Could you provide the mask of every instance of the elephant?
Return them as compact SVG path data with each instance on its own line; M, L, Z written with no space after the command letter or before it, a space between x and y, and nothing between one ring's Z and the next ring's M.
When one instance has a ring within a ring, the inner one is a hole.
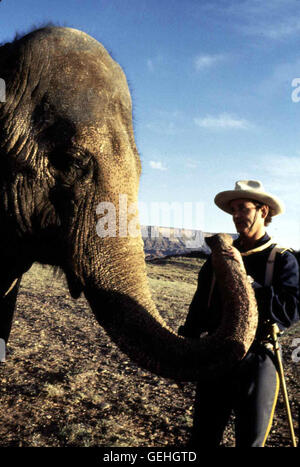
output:
M182 337L169 328L156 309L149 288L141 233L136 208L126 212L128 225L137 219L135 232L123 231L112 234L108 229L100 235L99 226L107 214L110 206L114 206L117 219L124 216L123 197L131 207L137 206L141 163L134 137L131 97L124 72L100 43L84 32L69 27L48 26L36 29L0 47L0 74L6 85L6 100L0 103L0 186L1 194L0 215L1 227L0 258L0 338L8 343L17 295L22 275L36 262L60 268L65 275L71 296L77 298L84 294L98 322L122 351L141 367L163 377L184 381L206 380L214 378L231 369L246 353L253 340L255 332L256 312L253 306L246 307L242 317L238 306L227 307L216 334L197 339ZM232 278L232 266L224 260L223 272ZM241 270L236 272L242 285L245 280L245 272ZM247 303L254 300L246 286L245 293Z

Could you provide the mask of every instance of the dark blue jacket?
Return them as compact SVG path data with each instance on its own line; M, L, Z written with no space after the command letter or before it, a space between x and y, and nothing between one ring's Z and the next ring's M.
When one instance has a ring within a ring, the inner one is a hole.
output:
M263 325L268 320L277 323L280 329L284 330L299 320L299 268L297 260L293 254L288 250L276 254L273 273L272 286L264 286L267 261L274 244L261 251L243 257L244 264L247 272L254 280L253 286L258 306L259 318L259 322L256 337L258 339L263 339L265 330ZM200 333L206 331L210 333L214 332L220 322L222 306L217 284L214 287L209 309L208 302L213 273L210 256L199 272L197 289L190 306L185 324L179 328L179 334L189 337L199 337ZM270 238L266 233L265 236L256 242L254 249L268 242ZM233 243L237 249L242 250L238 239Z

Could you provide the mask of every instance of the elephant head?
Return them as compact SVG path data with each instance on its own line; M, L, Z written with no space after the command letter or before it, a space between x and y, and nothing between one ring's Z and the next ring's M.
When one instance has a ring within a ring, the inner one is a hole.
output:
M120 348L141 366L163 376L183 380L194 380L211 378L230 368L245 355L254 337L253 323L257 317L251 307L242 315L236 307L226 312L216 334L202 339L187 339L176 335L166 324L156 309L149 290L141 235L134 208L137 202L141 165L134 138L131 99L124 73L99 42L82 32L71 28L45 27L0 47L0 62L1 78L6 82L6 101L0 104L0 164L1 202L0 210L1 232L0 260L5 266L5 276L1 272L1 280L9 282L22 274L36 261L58 266L65 272L71 295L75 298L84 293L98 321ZM102 229L111 208L112 229ZM127 218L122 230L119 223L122 216ZM124 198L131 211L123 212ZM240 276L245 280L245 271L239 271ZM125 227L134 224L131 232ZM228 266L226 274L232 274Z

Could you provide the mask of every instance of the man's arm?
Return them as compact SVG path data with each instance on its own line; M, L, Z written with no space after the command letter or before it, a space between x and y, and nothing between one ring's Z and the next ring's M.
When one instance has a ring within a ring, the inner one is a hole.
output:
M259 311L260 319L277 323L280 329L287 328L299 320L299 265L294 255L288 251L281 254L277 254L274 269L273 281L271 286L264 286L256 282L253 283Z

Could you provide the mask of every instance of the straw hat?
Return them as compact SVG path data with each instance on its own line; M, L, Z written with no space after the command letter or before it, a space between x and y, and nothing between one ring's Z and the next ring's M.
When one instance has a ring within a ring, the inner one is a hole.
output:
M216 205L221 209L226 212L231 214L230 203L232 200L244 198L243 199L255 200L261 203L269 206L271 216L275 216L284 212L285 208L283 203L279 199L273 195L269 193L265 192L263 185L260 181L250 180L242 180L236 182L234 190L225 191L221 192L216 195L214 200Z

